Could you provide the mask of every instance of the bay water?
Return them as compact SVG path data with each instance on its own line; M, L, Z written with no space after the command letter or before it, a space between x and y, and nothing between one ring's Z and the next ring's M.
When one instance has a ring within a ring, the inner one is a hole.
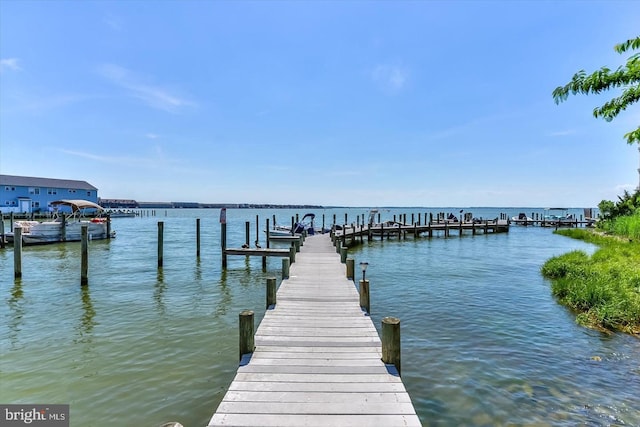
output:
M113 218L112 223L118 237L109 241L89 242L89 286L80 287L80 243L23 247L22 279L14 279L12 247L0 251L0 403L70 403L72 426L155 426L177 420L187 427L206 425L236 373L238 361L238 313L244 309L255 310L256 327L264 314L266 278L281 277L281 259L269 259L263 271L260 258L230 256L227 270L221 269L219 209L146 210L137 218ZM577 249L592 253L595 246L554 234L550 228L511 226L510 233L444 236L366 241L349 249L349 257L370 263L366 273L371 289L371 316L377 328L385 315L401 318L403 380L424 426L561 425L640 425L640 339L624 334L606 334L576 325L574 313L557 303L539 269L548 258ZM260 244L265 246L265 219L276 217L279 224L290 224L292 215L305 215L303 210L271 209L228 209L227 214L227 247L240 247L245 241L245 223L250 221L251 243L256 239L256 217ZM332 224L334 214L339 224L367 214L366 208L315 209L316 226ZM398 216L442 212L459 213L460 208L381 208L382 221ZM464 208L476 217L495 218L502 212L510 217L521 212L542 214L542 208ZM164 266L157 268L157 222L164 222ZM196 217L201 220L201 257L196 258Z

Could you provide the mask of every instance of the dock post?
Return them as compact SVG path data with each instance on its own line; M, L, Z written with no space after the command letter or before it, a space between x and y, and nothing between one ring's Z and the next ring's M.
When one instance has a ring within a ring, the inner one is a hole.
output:
M246 247L250 247L250 223L251 222L247 221L245 223L245 241Z
M196 257L200 259L200 249L201 245L200 234L200 218L197 218L196 221Z
M13 245L14 249L14 278L21 278L22 276L21 262L22 258L22 228L17 225L14 229L14 241Z
M9 221L10 221L9 225L9 229L12 230L14 229L14 213L12 212L10 212L9 217Z
M61 223L60 234L61 232L60 239L62 242L66 241L66 217L64 213L62 213L61 216Z
M82 287L88 285L88 225L82 225L81 228L81 278L80 283Z
M239 358L241 361L244 354L252 354L255 348L254 337L254 312L250 310L243 310L239 315Z
M348 258L346 261L346 275L347 279L354 280L355 276L354 272L355 270L355 260L352 258Z
M364 309L368 315L370 313L370 301L369 284L369 280L359 280L359 293L360 307Z
M159 221L157 225L158 229L157 233L158 237L157 248L157 260L158 268L164 267L163 266L163 230L164 222L160 221Z
M107 228L107 234L106 239L110 239L111 237L111 215L109 214L107 214L106 224Z
M226 227L226 208L221 208L219 221L221 225L221 252L222 268L225 269L227 268L227 263L226 242L227 238Z
M4 218L1 213L0 216L0 248L3 249L5 248L5 231L4 222Z
M266 308L268 309L276 304L276 277L267 278L266 285Z
M292 242L290 248L289 259L291 264L295 263L296 251L295 243Z
M382 320L382 361L387 364L393 364L396 368L400 377L401 375L401 349L400 345L401 341L400 328L400 319L392 317L384 317Z
M290 262L289 258L282 258L282 278L283 280L289 278L290 266Z
M347 250L348 248L344 246L341 246L340 249L340 253L341 263L346 263L347 254Z

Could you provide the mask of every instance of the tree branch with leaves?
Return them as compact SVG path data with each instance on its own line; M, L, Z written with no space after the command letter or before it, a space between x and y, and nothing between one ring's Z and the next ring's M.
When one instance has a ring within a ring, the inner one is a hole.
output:
M616 88L622 88L622 94L601 106L594 109L593 114L596 118L602 117L607 121L613 120L620 112L625 110L630 105L640 100L640 51L629 57L626 64L613 71L605 66L588 75L583 69L576 73L568 84L556 88L553 92L553 97L557 105L566 100L570 94L596 94ZM614 46L615 51L621 54L626 52L640 49L640 36ZM628 144L640 143L640 125L638 128L624 135Z

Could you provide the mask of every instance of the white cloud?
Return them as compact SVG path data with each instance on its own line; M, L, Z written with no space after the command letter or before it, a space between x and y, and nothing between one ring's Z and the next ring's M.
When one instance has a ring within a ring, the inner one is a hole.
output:
M405 88L409 79L409 70L403 66L386 64L380 64L373 68L371 72L371 77L374 83L381 89L386 92L393 93L399 92Z
M191 101L174 94L162 87L152 85L142 81L140 77L126 68L113 64L105 64L98 69L99 73L114 84L127 90L131 96L141 100L150 107L173 113L176 113L185 108L194 105Z
M22 69L19 65L19 59L17 58L7 58L3 59L0 59L0 72L4 71L5 70L18 71Z

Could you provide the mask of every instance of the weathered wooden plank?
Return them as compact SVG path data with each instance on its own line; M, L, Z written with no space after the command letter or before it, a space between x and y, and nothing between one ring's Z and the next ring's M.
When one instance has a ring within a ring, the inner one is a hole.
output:
M374 383L360 382L356 383L342 382L338 383L332 382L314 383L278 381L274 382L265 382L244 381L234 380L229 388L229 391L237 391L288 392L321 392L344 393L354 394L363 393L406 393L404 386L401 382L378 382Z
M308 415L291 414L285 417L278 414L260 414L259 416L252 414L215 414L209 425L212 426L229 426L246 427L259 425L265 427L324 427L331 426L354 427L422 427L416 416L404 415L326 415L322 414Z
M281 416L291 414L336 414L336 415L348 413L349 414L378 415L415 415L415 409L411 403L397 402L388 402L384 403L380 402L369 404L356 401L338 402L329 402L329 404L298 402L255 402L247 401L241 402L223 401L218 408L218 413L253 414L264 414L275 413ZM257 419L258 423L257 425L261 425Z
M245 391L235 390L227 393L226 400L230 402L274 402L307 403L343 403L347 402L359 405L396 402L405 403L412 403L407 393L395 392L388 393L363 391L358 393L348 392L310 391L302 392L280 391Z

